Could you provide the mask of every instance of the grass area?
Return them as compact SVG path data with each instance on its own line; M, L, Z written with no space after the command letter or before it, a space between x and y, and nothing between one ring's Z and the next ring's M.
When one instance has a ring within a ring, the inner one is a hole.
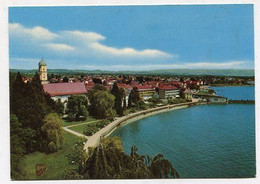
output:
M98 120L92 117L87 117L87 119L83 121L74 121L70 122L66 120L63 120L63 126L67 126L79 124L83 123Z
M80 125L73 127L68 128L70 129L85 135L90 136L92 135L104 127L108 125L111 121L107 120L101 120L99 121L87 124Z
M73 127L68 128L72 130L80 133L83 134L83 131L85 131L87 126L86 124L82 124L84 125L80 125ZM90 124L92 124L91 122Z
M206 91L200 91L196 94L204 95L208 95L209 93Z
M71 153L76 143L79 139L79 137L73 135L67 132L64 132L64 144L62 149L55 153L49 154L48 154L37 152L27 155L25 157L22 162L23 170L23 172L25 176L24 180L32 180L36 179L45 180L52 179L50 180L58 179L62 179L62 175L65 170L68 169L72 169L76 167L75 165L69 165L69 162L66 156L70 153ZM35 169L36 164L44 164L47 168L44 174L39 177L36 176Z

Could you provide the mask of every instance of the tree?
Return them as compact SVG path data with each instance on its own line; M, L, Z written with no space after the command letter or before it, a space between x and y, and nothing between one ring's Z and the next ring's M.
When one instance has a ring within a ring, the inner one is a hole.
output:
M25 146L27 152L31 152L35 150L41 150L42 133L41 130L42 125L44 116L52 111L55 103L50 97L50 96L45 93L41 84L38 73L35 74L31 83L27 84L23 83L21 74L18 72L16 79L12 85L12 90L10 94L11 102L11 113L14 113L17 117L19 121L22 125L22 127L25 131L24 140L26 141Z
M208 92L210 94L214 94L215 92L213 89L209 89Z
M115 115L115 111L113 110L115 97L112 95L107 91L95 90L95 89L87 94L90 102L89 111L90 115L91 115L96 118L102 119L109 118L113 118Z
M63 136L62 121L59 115L55 113L51 113L47 115L46 115L44 119L44 123L41 129L44 135L45 145L47 153L48 152L55 152L59 149L62 148L63 140L64 140Z
M156 154L158 155L154 156L151 162L150 169L154 176L154 178L179 178L179 174L178 173L173 167L169 160L165 158L162 154Z
M98 78L93 78L93 82L96 84L102 84L102 80Z
M128 155L124 153L121 140L117 137L102 139L97 147L89 151L88 156L79 161L77 172L75 174L75 170L70 172L65 175L71 178L96 179L131 179L158 178L164 178L171 177L169 178L179 177L176 170L172 166L170 162L161 155L157 155L152 159L146 155L139 155L137 147L133 146L131 149L131 153L132 154Z
M52 72L50 77L52 78L55 78L55 76Z
M70 120L79 120L81 116L84 120L87 118L87 109L88 101L86 96L84 95L73 95L68 98L67 108L67 112L72 119ZM76 118L73 118L74 117Z
M66 76L65 76L62 81L68 83L69 82L69 78Z
M56 103L55 111L59 114L63 114L64 112L64 103L60 101L62 100L60 99L58 99L58 101Z
M122 101L125 95L125 93L124 89L118 87L117 83L116 82L113 86L112 91L111 89L111 93L115 96L115 100L114 107L116 111L119 116L123 116L123 112Z
M20 179L21 175L21 165L20 163L23 156L26 152L25 147L25 140L24 142L22 135L23 135L22 131L23 132L22 124L19 122L17 117L13 114L11 114L10 121L10 140L11 146L10 144L11 156L11 178L14 179Z
M141 96L140 98L139 92L137 87L134 87L131 91L129 95L128 103L128 107L132 107L134 103L135 106L140 100L141 102Z

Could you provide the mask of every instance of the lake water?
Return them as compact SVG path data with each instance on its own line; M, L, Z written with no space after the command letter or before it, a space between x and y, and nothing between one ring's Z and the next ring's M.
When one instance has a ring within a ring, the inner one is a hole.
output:
M255 95L254 86L243 86L245 87L237 86L233 86L229 87L229 86L227 87L212 87L212 89L214 89L218 95L226 97L229 99L234 100L253 100L255 99Z
M116 130L111 136L120 136L126 153L130 153L130 149L133 144L136 145L140 154L146 154L153 156L158 153L162 153L165 157L169 159L173 165L177 170L182 178L226 178L255 177L255 105L249 104L230 104L226 105L202 105L168 112L149 117L123 126ZM252 90L255 88L239 87L239 91L247 91L247 88ZM222 90L229 90L229 87L226 87Z

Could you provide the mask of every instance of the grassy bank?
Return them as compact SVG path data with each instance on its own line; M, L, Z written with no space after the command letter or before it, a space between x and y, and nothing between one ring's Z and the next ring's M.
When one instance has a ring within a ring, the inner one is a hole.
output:
M31 180L38 179L46 180L51 179L51 180L58 179L62 179L62 175L65 170L71 168L75 168L75 166L73 165L69 165L68 160L66 156L67 155L71 152L79 138L67 132L64 132L64 144L62 149L55 153L49 154L48 154L37 152L27 155L25 157L22 162L23 167L23 171L25 178L23 179L27 180ZM37 177L35 171L35 166L38 164L43 164L46 166L46 170L44 174L43 174L39 177Z
M82 134L84 133L82 132L86 130L86 126L88 125L85 124L81 125L80 125L73 127L68 128L72 130L80 133ZM92 123L91 122L91 124L92 124Z
M63 126L66 126L75 125L88 122L98 120L94 118L89 116L88 118L87 116L87 119L83 121L73 121L71 122L64 119L63 122Z

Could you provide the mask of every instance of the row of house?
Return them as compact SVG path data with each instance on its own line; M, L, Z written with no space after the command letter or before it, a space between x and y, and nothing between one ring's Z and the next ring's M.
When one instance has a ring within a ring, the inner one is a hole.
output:
M180 89L186 89L184 92L185 98L191 100L195 98L199 99L204 97L196 95L196 91L189 90L189 86L194 85L198 86L203 85L203 81L198 80L194 81L188 80L183 82L177 81L159 81L153 80L142 83L136 82L138 81L132 80L127 84L121 82L120 78L115 79L113 78L106 78L108 79L99 81L103 83L107 90L111 90L114 83L117 83L118 87L124 89L126 96L126 100L128 103L128 98L132 89L135 87L138 89L141 98L145 101L149 100L149 99L154 97L162 99L174 99L180 97ZM63 102L67 101L70 95L76 95L85 94L94 87L95 83L92 78L89 77L84 79L84 81L80 81L75 79L76 78L72 79L67 82L49 83L47 76L47 66L46 62L42 59L39 63L39 72L43 87L44 91L50 95L55 101L59 99ZM220 98L214 96L215 100ZM212 101L214 101L213 98L212 96Z
M151 85L135 85L135 86L118 83L119 88L123 88L125 90L126 98L128 102L128 98L133 87L136 87L138 90L141 98L145 101L153 97L155 97L163 99L171 99L178 98L180 93L180 89L174 86L165 85L157 87L155 87ZM85 94L90 90L93 88L94 84L89 85L89 84L84 83L80 82L82 83L48 83L42 84L43 86L44 91L49 94L52 98L52 99L56 100L60 99L63 103L67 100L70 95L74 95ZM112 89L112 86L106 85L108 86L104 86L109 90Z

